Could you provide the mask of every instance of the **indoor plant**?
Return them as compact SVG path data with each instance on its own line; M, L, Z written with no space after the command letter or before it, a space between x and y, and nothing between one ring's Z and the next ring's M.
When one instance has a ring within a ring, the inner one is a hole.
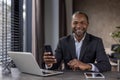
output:
M111 33L111 37L117 42L117 44L113 44L112 47L112 51L113 51L115 52L111 55L116 58L120 58L120 26L117 26L115 31Z

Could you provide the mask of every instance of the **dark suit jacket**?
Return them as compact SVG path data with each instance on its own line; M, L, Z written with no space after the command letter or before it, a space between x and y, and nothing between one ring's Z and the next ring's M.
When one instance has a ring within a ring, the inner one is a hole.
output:
M103 44L102 39L101 39L90 34L86 33L86 35L82 45L80 55L79 60L85 63L91 63L95 65L99 70L100 72L107 71L111 70L111 66L109 62L109 60L105 52ZM57 69L59 67L61 62L63 61L65 65L65 69L70 69L68 65L67 64L69 61L75 58L77 59L76 54L75 43L73 35L69 35L69 36L64 37L60 39L56 50L55 52L55 56L57 60L57 63L53 65L54 66L50 69ZM96 61L97 63L94 62Z

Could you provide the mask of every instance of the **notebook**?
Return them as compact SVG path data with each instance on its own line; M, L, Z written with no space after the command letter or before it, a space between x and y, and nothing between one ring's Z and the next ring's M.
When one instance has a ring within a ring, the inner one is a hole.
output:
M45 76L49 76L58 74L62 74L64 72L58 71L48 70L42 69L40 68L35 59L32 53L26 52L8 52L8 54L12 59L16 65L18 69L22 72L36 75Z

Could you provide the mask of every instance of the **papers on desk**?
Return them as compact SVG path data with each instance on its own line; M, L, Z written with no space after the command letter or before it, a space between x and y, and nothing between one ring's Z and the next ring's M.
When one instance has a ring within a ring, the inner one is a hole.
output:
M105 78L103 74L101 73L89 72L85 72L84 74L86 78Z

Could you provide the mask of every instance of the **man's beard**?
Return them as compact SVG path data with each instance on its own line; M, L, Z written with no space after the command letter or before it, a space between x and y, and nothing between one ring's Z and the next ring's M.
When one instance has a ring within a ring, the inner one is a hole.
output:
M82 29L76 30L74 28L73 33L75 33L75 35L79 37L83 36L86 32L86 30L84 29L80 30Z

